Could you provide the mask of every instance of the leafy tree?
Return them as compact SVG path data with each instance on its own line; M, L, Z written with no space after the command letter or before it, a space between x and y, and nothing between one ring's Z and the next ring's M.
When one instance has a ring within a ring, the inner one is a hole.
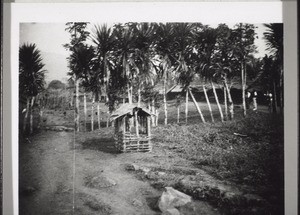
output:
M55 90L60 89L64 89L65 88L65 84L58 80L53 80L49 83L48 88L49 89L57 89Z
M19 49L19 89L20 97L26 98L27 101L26 110L23 127L23 131L25 132L28 119L28 114L30 109L30 133L33 133L33 107L36 96L44 89L45 83L45 74L46 70L44 69L44 65L40 50L36 46L35 44L23 44Z

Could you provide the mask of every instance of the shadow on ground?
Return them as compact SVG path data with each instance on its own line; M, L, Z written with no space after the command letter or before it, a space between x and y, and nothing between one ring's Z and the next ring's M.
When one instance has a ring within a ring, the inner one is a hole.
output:
M101 151L107 153L114 154L118 154L119 152L116 148L114 144L114 139L110 138L92 138L94 139L89 139L83 142L82 143L82 149L87 149Z

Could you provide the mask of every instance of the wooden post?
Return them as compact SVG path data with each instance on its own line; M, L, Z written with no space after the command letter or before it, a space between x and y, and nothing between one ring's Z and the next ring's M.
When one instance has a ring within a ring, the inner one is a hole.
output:
M134 113L135 120L136 134L138 138L139 136L139 130L138 119L137 114L138 110L137 109Z
M147 118L147 135L150 139L151 133L151 121L149 115Z

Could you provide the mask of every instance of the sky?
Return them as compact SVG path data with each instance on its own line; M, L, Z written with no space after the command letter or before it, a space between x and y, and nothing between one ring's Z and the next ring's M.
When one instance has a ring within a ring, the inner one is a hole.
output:
M63 44L68 43L70 39L69 33L65 31L65 23L20 23L20 46L25 43L35 43L37 47L41 52L42 57L44 61L45 67L47 71L46 76L46 82L48 83L53 80L60 80L64 82L68 79L67 73L69 72L67 65L67 61L68 53L63 46ZM258 39L255 40L255 44L257 47L258 52L255 55L255 57L263 57L267 54L265 41L263 39L263 32L266 30L263 24L255 24ZM231 29L234 24L226 23ZM217 27L218 24L210 24L211 27Z

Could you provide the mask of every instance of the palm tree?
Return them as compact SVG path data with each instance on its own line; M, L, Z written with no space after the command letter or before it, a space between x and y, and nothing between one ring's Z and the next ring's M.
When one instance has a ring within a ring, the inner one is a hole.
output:
M175 38L174 36L175 43L174 47L176 60L174 63L175 70L179 73L179 77L178 81L183 87L186 92L186 121L187 123L188 111L188 95L190 95L194 103L201 118L202 122L206 123L202 113L202 112L190 89L189 90L190 85L194 78L196 73L193 67L194 62L195 58L194 48L192 43L193 39L193 31L194 25L189 23L174 23L174 32Z
M67 28L65 30L69 32L71 36L71 40L70 43L62 45L71 52L71 56L67 58L70 70L69 75L74 79L75 83L75 95L76 99L75 112L75 130L78 131L80 130L80 126L79 101L79 84L82 73L82 71L78 68L79 62L77 62L78 54L80 53L77 53L82 46L89 34L90 33L85 30L86 28L88 23L82 22L77 23L69 22L70 23L66 23Z
M232 120L234 116L234 106L230 91L230 87L228 86L229 80L232 80L236 75L235 71L238 71L239 67L239 62L235 56L233 51L234 45L234 41L232 37L232 30L228 28L228 26L224 24L220 24L216 29L218 33L217 41L216 45L217 49L214 56L213 61L214 70L215 70L214 78L218 80L222 80L224 86L224 90L228 98L230 117Z
M143 84L146 83L151 82L153 74L153 69L155 66L153 62L154 53L154 49L153 44L154 46L155 25L152 23L137 23L139 24L133 23L135 24L131 24L133 31L136 36L136 39L134 45L135 51L133 55L134 63L134 70L136 71L135 80L137 85L138 103L138 107L141 102L141 90Z
M161 64L160 62L161 74L160 74L163 78L163 91L164 111L165 115L164 122L165 126L168 122L168 112L166 94L167 81L169 77L169 76L173 69L172 67L174 60L175 60L173 55L174 39L174 31L173 24L169 23L164 24L160 23L157 28L156 37L156 51L160 58Z
M246 105L245 94L247 78L247 71L246 73L247 64L252 53L256 52L256 47L254 44L255 36L256 34L254 29L255 29L254 25L250 24L243 24L241 23L236 25L231 34L232 34L232 40L234 41L233 46L234 55L235 55L238 60L240 64L241 78L242 91L243 111L244 116L246 116L246 109L247 111Z
M131 105L132 102L132 98L133 94L132 89L132 70L134 66L135 66L133 57L132 57L134 53L134 48L136 37L134 33L133 34L133 29L128 23L124 25L118 24L114 26L114 34L116 47L115 52L115 57L118 64L122 65L122 77L126 79L127 81L127 85L128 101Z
M95 28L91 36L92 42L94 43L97 57L98 57L99 66L101 66L101 70L103 71L104 77L104 82L106 86L106 91L105 93L107 94L109 90L110 72L112 65L113 65L112 58L115 45L115 40L114 38L112 29L106 26L108 25L104 24L100 26L95 26Z
M264 38L266 41L267 49L275 61L279 69L278 71L277 69L279 76L279 85L280 91L279 89L280 101L280 107L283 107L283 24L279 23L273 23L271 24L264 24L267 29L267 30L264 34Z
M30 109L30 133L33 133L33 107L36 96L44 89L45 81L45 74L46 70L43 69L45 65L43 64L40 50L36 46L35 44L23 44L19 49L19 83L20 97L25 97L27 101L26 110L23 127L23 131L25 132L28 119L28 114Z
M216 41L217 39L217 32L215 29L205 26L199 29L202 29L200 30L196 30L194 34L195 49L197 53L197 59L195 67L198 72L198 73L205 81L202 86L209 109L211 117L212 122L214 122L214 119L209 99L208 98L205 85L204 83L208 80L210 80L211 81L215 71L214 70L211 62L214 54ZM218 105L221 117L222 122L223 120L223 116L222 111L217 98L216 94L214 94Z
M81 83L82 85L85 89L85 91L90 91L94 93L93 82L95 78L93 72L92 74L93 61L95 56L93 47L91 46L80 44L82 45L79 45L75 48L73 53L71 54L70 61L72 65L72 71L75 71L75 73L79 73L80 71L80 78L82 79ZM84 117L85 127L86 129L87 117L86 97L86 93L84 93ZM91 116L92 116L91 122L92 126L91 129L92 131L94 127L93 124L94 120L93 119L94 115L93 110L94 103L92 106L92 112ZM93 99L94 101L94 97L93 95Z
M103 77L103 82L105 86L104 90L103 90L106 95L106 102L109 103L109 98L108 93L109 95L111 81L110 79L112 67L114 66L113 57L115 56L113 56L115 49L115 38L113 34L113 30L110 28L105 24L96 26L91 36L92 42L94 43L98 62L99 64L100 72L104 74ZM109 122L107 119L107 127L109 126Z

